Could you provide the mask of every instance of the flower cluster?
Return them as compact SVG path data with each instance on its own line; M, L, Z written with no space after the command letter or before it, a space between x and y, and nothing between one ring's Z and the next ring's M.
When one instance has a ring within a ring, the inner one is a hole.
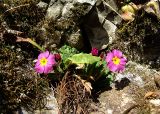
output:
M107 63L107 67L108 67L110 71L115 72L120 72L124 71L126 63L127 63L127 59L126 58L122 53L120 50L117 50L115 49L106 54L102 52L99 56L100 56L103 60L104 58ZM91 53L93 56L98 56L99 52L98 54L99 50L96 48L92 48Z
M101 53L100 55L101 59L105 59L106 63L107 61L107 66L110 71L115 72L120 72L124 71L126 63L127 63L127 59L126 58L122 53L120 50L117 50L115 49L106 54L105 53ZM51 72L52 71L54 66L56 66L56 65L60 60L61 62L61 55L59 54L52 54L48 52L50 51L45 51L47 52L43 52L39 54L38 59L35 65L35 68L36 72L41 73L47 74ZM91 54L94 56L98 56L99 52L100 51L96 48L92 48Z
M48 52L50 51L45 51L47 52L40 53L38 57L38 59L35 65L35 68L36 72L41 73L47 74L53 70L53 65L54 67L61 58L60 54L52 54Z

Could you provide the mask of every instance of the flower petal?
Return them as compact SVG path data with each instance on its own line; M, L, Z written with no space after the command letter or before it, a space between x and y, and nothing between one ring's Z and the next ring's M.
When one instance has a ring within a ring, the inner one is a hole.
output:
M46 74L50 73L53 69L53 65L46 65L44 69L44 74Z
M119 72L123 72L125 70L125 66L123 65L118 65L118 67L117 71Z
M36 72L41 73L45 72L44 71L44 67L39 65L40 66L35 66L35 68Z
M123 58L120 59L120 65L124 65L125 66L127 62L127 59L123 57Z
M114 53L111 52L107 53L106 60L108 62L112 61L113 55L113 54Z
M47 58L48 58L49 54L49 51L45 51L47 52L40 53L38 57L38 60L44 57Z
M111 62L110 61L108 65L107 65L110 70L110 71L115 72L116 72L118 68L117 65L116 65Z
M55 65L56 63L54 54L51 54L51 52L47 59L48 60L47 65Z
M40 65L40 61L38 60L35 65L35 67L38 67Z
M120 63L120 65L124 65L125 66L126 65L126 61L121 60Z
M113 55L119 57L117 58L121 58L123 56L121 51L115 49L111 52L113 52Z
M126 62L127 62L127 60L124 56L122 59L121 57L121 61Z

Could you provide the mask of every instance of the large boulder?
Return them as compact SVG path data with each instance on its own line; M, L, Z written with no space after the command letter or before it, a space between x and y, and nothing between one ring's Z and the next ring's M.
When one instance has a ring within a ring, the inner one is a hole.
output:
M110 1L112 0L103 1L103 0L101 1L97 1L96 5L94 6L88 15L84 18L84 22L83 27L86 34L91 44L91 46L100 49L104 49L116 39L116 34L115 34L117 26L116 26L120 21L121 23L121 19L118 12L117 13L118 9L116 3L114 0Z

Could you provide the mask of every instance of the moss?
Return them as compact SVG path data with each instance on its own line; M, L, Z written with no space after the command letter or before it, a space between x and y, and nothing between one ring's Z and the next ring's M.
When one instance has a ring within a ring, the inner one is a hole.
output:
M147 13L143 11L139 11L133 22L129 23L124 22L118 27L117 32L118 40L114 42L112 46L110 46L111 50L113 48L119 48L120 50L124 50L124 52L127 56L129 60L133 60L138 62L143 63L149 64L152 61L156 61L159 54L158 54L160 50L158 47L159 47L159 40L158 36L160 35L159 31L160 29L160 22L154 15L148 14ZM153 67L159 67L155 65L158 63L154 63Z
M36 74L33 68L33 58L37 54L36 53L34 54L31 49L30 52L33 54L29 54L20 47L20 45L13 45L9 44L2 40L0 40L0 70L0 113L7 113L10 111L16 110L20 108L21 107L23 107L28 110L32 111L37 108L42 108L46 105L45 99L49 92L49 84L47 79Z
M1 18L2 22L5 22L7 26L5 27L8 29L16 30L24 33L20 35L22 36L20 37L29 37L35 40L41 45L42 45L44 40L38 38L38 32L42 25L41 22L42 21L44 20L45 14L46 13L45 9L40 8L36 6L36 5L38 1L28 0L23 1L17 0L11 1L13 0L11 0L9 4L7 1L3 1L8 5L8 7L2 14Z
M41 0L3 0L3 3L13 7L25 4L29 4L28 3L30 4L33 3L37 3Z
M38 55L38 50L31 45L32 44L21 42L17 43L16 40L16 36L15 34L11 34L4 32L6 28L9 29L17 30L22 32L24 33L19 36L24 37L30 37L35 40L40 44L43 44L43 40L38 38L37 33L38 29L42 26L39 23L43 20L45 11L36 7L36 1L29 0L25 1L20 1L16 0L14 3L13 1L9 1L8 6L10 7L14 7L13 10L9 10L1 16L0 21L0 56L0 109L0 113L9 113L22 107L26 109L27 110L33 111L33 110L38 108L40 109L44 107L46 103L46 98L50 90L49 84L49 80L45 77L36 74L34 70L34 65L33 61ZM6 22L7 26L3 26L3 22ZM3 1L6 3L8 1ZM29 5L24 5L27 4Z
M89 12L87 12L89 9L90 8L88 4L80 4L76 3L78 4L74 4L74 8L71 9L71 10L73 13L74 14L70 17L73 17L74 21L78 23L76 24L78 24L82 23L80 22L83 21L83 17Z

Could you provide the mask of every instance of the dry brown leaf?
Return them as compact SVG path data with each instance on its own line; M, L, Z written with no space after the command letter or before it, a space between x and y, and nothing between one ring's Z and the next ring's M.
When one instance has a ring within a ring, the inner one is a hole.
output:
M80 80L87 91L88 92L91 94L91 90L93 89L91 83L81 78L80 76L76 75L76 77Z
M121 14L122 19L126 21L130 21L130 22L134 20L134 14L130 12L125 12Z
M144 10L148 13L149 13L156 15L159 19L160 17L160 11L159 2L158 1L150 0L150 2L149 2L144 6Z
M77 109L76 114L81 114L82 110L82 108L78 105Z
M160 98L160 91L153 92L149 91L151 92L147 92L144 97L145 99L154 98Z
M91 90L93 89L90 82L85 81L83 84L86 90L91 94Z
M147 92L144 97L145 99L150 97L155 93L153 92L149 91L151 92Z

